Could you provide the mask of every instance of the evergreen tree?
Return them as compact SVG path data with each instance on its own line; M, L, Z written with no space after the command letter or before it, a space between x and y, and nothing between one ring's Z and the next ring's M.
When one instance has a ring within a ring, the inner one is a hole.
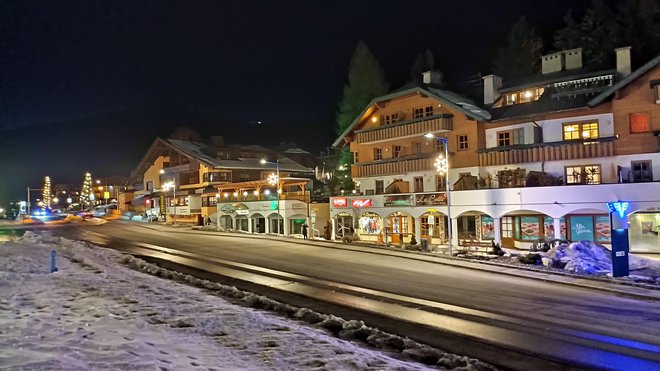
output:
M389 85L386 80L384 70L362 40L357 46L350 63L348 74L348 83L344 86L343 97L339 105L336 117L337 124L336 130L340 136L365 108L372 99L387 93ZM340 153L336 169L333 173L338 182L337 186L345 190L349 190L353 188L350 169L350 165L353 161L352 154L345 150ZM331 192L336 191L331 188Z
M85 209L92 204L91 199L93 195L92 186L92 176L88 171L85 176L80 194L80 201L81 209Z
M543 48L543 42L536 34L534 29L523 16L519 21L513 25L507 38L506 44L498 49L492 68L495 74L499 75L507 79L512 79L529 76L535 73L540 62L541 53Z
M580 25L581 35L580 42L583 49L583 57L587 65L598 66L604 66L611 65L614 59L614 49L620 46L620 29L614 14L602 0L593 0L592 7L588 9Z
M411 68L410 74L411 82L418 83L422 83L422 73L428 71L435 71L435 60L433 55L431 51L427 49L424 53L419 53L416 58Z
M336 115L337 124L336 129L340 136L355 118L362 112L366 106L373 98L386 94L388 90L388 83L386 82L384 70L364 42L360 42L357 47L353 55L349 66L348 77L348 82L344 87L343 94L343 98L339 105L338 111Z
M44 180L44 184L42 192L42 200L43 204L42 208L45 210L50 210L51 208L52 202L51 181L49 176L46 176Z
M660 7L655 0L629 0L619 5L618 17L620 32L620 42L618 46L631 46L632 58L633 62L638 65L646 62L660 53L660 22L654 22L660 14Z
M582 33L579 24L574 19L572 15L572 11L569 9L568 13L563 18L565 25L563 28L555 32L553 45L555 49L559 51L572 49L582 47L581 38L582 40Z

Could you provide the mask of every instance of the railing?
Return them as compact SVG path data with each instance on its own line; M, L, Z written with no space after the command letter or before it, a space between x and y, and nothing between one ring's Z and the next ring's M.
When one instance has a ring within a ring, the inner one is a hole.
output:
M411 172L433 170L433 160L429 158L418 158L408 159L402 158L391 160L361 165L362 164L356 164L352 165L351 172L353 178L384 175L391 174L397 174Z
M218 201L218 203L237 202L245 202L268 201L276 201L278 197L274 194L264 195L263 194L257 195L250 193L246 196L240 195L236 197L230 194L228 197L221 197ZM280 201L293 200L301 201L309 203L310 201L310 194L309 190L304 192L284 192L280 194Z
M482 150L479 154L479 166L504 165L533 162L555 161L614 156L615 152L613 138L602 138L596 141L587 141L544 143L512 147L499 147Z
M387 125L356 131L356 143L366 143L382 141L406 137L420 136L430 132L451 131L453 127L453 118L449 115L436 115Z

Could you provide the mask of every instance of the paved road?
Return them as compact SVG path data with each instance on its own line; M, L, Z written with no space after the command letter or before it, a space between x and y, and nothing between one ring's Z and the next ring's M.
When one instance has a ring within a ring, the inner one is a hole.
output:
M90 230L86 233L99 233L118 244L123 240L147 243L196 253L213 255L224 259L381 291L509 316L517 319L537 321L545 324L550 332L554 326L595 334L603 339L612 338L617 342L638 341L647 352L660 353L660 303L656 300L646 300L599 291L451 266L393 256L325 247L305 245L283 241L255 239L239 237L215 236L148 229L131 223L113 222ZM80 233L87 229L70 229L68 233Z

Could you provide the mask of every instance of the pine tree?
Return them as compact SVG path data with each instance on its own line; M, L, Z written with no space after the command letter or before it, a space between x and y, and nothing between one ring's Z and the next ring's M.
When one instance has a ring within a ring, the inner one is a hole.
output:
M411 82L418 83L422 83L422 73L428 71L434 71L439 72L435 68L435 60L432 52L428 49L423 53L418 54L411 68L410 74Z
M336 115L337 126L336 127L337 134L341 135L372 99L379 96L386 94L389 86L385 78L384 70L364 42L360 42L357 47L353 55L349 66L348 77L348 82L344 87L342 100L339 105L338 111Z
M660 53L660 25L655 20L660 14L660 7L656 1L652 0L629 0L619 5L618 18L620 33L620 41L618 46L632 46L632 62L638 65L645 63Z
M563 28L555 32L553 45L555 49L559 51L572 49L582 47L581 39L582 37L582 32L578 23L574 19L572 15L572 11L569 9L568 13L563 18L565 25Z
M84 209L91 205L91 198L93 194L92 187L92 178L91 173L87 172L85 176L80 194L80 201L81 209Z
M519 21L513 25L507 38L506 44L498 49L492 68L495 73L507 79L512 79L529 76L535 73L540 62L541 53L543 48L543 42L536 34L534 29L522 16Z
M614 14L602 0L593 0L592 7L588 9L580 25L581 34L580 43L583 50L583 56L587 65L598 66L604 66L611 65L614 59L614 49L620 46L620 29Z
M385 78L385 72L375 57L362 40L357 46L350 63L348 74L348 82L344 87L342 100L339 105L336 117L336 131L338 135L342 134L365 108L372 99L387 93L389 85ZM340 153L336 169L333 173L341 188L348 190L353 188L350 169L350 165L353 161L352 154L346 150Z
M42 200L43 204L42 208L45 210L50 210L51 208L52 202L51 181L49 176L46 176L44 180L44 184L42 192Z

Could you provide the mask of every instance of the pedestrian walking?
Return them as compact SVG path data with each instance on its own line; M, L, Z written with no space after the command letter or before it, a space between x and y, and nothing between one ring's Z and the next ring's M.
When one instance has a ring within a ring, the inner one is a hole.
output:
M302 232L304 240L307 240L308 238L308 226L307 224L303 224L302 228Z

